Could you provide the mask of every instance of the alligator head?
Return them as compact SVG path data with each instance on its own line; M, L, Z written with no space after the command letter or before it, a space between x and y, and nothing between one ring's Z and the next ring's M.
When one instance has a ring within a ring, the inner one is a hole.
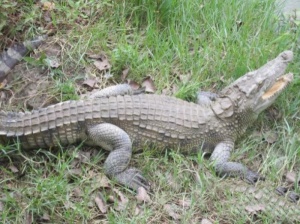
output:
M235 112L242 112L246 110L250 111L256 115L257 115L271 105L285 88L293 79L293 74L289 73L285 75L284 74L286 68L288 63L293 59L293 51L284 51L277 57L263 66L257 70L249 72L222 90L220 95L222 99L226 98L232 102L234 108L239 110Z

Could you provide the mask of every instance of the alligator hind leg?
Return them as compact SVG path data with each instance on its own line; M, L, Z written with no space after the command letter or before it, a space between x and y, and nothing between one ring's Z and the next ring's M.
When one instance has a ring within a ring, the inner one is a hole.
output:
M300 195L295 192L291 189L287 187L280 186L276 188L276 193L282 196L285 196L287 194L289 200L295 203L297 203L300 199Z
M149 184L147 180L142 176L140 171L135 168L128 168L132 153L132 144L130 139L128 135L125 131L118 127L112 124L106 123L102 123L104 124L99 124L88 127L87 131L88 137L88 144L100 146L105 149L111 151L109 155L104 164L104 169L106 174L110 177L114 178L117 182L130 188L136 190L140 187L143 187L147 190L149 190Z

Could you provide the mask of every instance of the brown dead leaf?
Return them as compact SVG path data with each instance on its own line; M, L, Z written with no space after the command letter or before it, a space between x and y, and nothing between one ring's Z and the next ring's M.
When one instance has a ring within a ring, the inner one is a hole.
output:
M25 212L25 224L32 224L33 222L32 218L33 218L31 213Z
M98 68L98 70L102 71L107 70L111 68L111 66L107 59L102 59L104 60L98 60L94 61L94 65Z
M272 120L272 121L281 119L283 115L281 111L277 108L273 106L274 107L269 108L266 112L266 115L268 119Z
M165 204L163 208L168 214L172 219L176 220L180 220L181 218L181 216L175 211L176 209L175 205L167 204Z
M82 170L79 168L73 168L75 169L70 169L68 170L68 174L74 176L80 176L82 174Z
M79 159L80 163L86 163L90 162L90 158L91 152L89 151L85 151L79 150L76 155L75 158Z
M147 193L146 189L142 187L139 187L137 191L137 193L136 198L138 202L146 203L150 203L152 202L149 195Z
M80 188L79 187L75 187L73 190L73 194L74 196L79 198L83 196L83 194Z
M1 213L4 209L4 205L0 200L0 211Z
M7 84L7 79L4 79L0 84L0 89L4 88Z
M143 80L141 85L143 86L141 87L145 87L145 92L152 93L154 93L156 90L154 83L151 77L149 76L147 77Z
M109 188L110 184L110 180L103 174L98 174L92 178L95 180L93 181L92 186L93 189L104 188Z
M47 212L43 213L43 216L41 218L41 220L46 222L50 221L50 217L48 213Z
M183 83L185 84L189 82L191 77L191 74L188 74L184 75L179 75L179 80Z
M116 200L114 196L113 195L109 195L107 199L108 202L110 203L114 203Z
M47 62L50 67L53 68L57 68L61 65L58 59L56 58L47 58Z
M294 184L296 181L296 173L294 172L287 172L285 176L286 177L286 181L290 184Z
M97 82L95 79L87 79L81 84L87 86L91 88L95 88L94 87Z
M140 85L136 82L132 80L126 80L126 81L130 86L133 90L138 90L140 87Z
M98 196L96 196L94 200L95 200L95 202L101 213L105 214L106 212L107 214L107 206L104 200L102 195Z
M189 208L191 205L191 200L189 200L185 198L186 199L181 199L177 201L177 204L182 207L185 208Z
M140 214L141 211L139 207L137 206L135 209L134 215L136 216Z
M116 207L114 208L118 211L122 211L126 208L129 201L128 198L125 197L119 190L114 188L113 190L117 195L119 199Z
M257 205L246 206L245 209L248 213L253 215L255 214L262 213L260 212L265 211L265 206L262 204L255 204Z
M276 142L278 138L278 137L277 133L276 133L272 131L267 131L267 132L263 134L265 141L266 141L270 144L272 144Z
M167 173L166 176L166 177L168 184L173 190L178 191L180 190L180 184L179 184L171 173Z
M255 193L254 197L256 198L254 199L261 200L263 198L264 194L262 191L257 191L259 192Z
M43 3L42 8L43 11L51 11L55 9L55 3L47 1Z
M201 220L200 224L212 224L212 223L209 219L205 219L205 218Z
M123 82L126 78L129 72L129 68L124 69L122 72L121 79Z
M97 54L93 53L86 53L87 57L91 59L103 60L107 59L107 57L104 52L101 52Z
M10 165L9 168L13 173L18 173L19 171L17 167L13 165Z
M72 202L67 200L68 201L64 201L63 203L65 208L67 209L74 208L75 207L73 203Z

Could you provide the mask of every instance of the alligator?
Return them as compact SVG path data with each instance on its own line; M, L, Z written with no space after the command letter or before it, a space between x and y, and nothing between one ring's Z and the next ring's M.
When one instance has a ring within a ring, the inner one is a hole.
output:
M90 95L87 99L76 101L67 101L29 112L11 112L1 111L0 116L0 144L7 144L18 142L23 149L33 149L55 147L61 145L66 145L84 141L87 145L99 146L110 152L104 164L104 172L119 183L135 190L142 186L148 190L151 185L138 169L129 166L132 153L132 149L140 149L153 144L159 148L177 148L183 152L189 153L206 152L211 153L211 160L217 174L221 176L237 176L252 184L262 178L258 173L249 169L241 163L229 161L231 152L234 148L234 143L257 118L260 113L272 104L289 83L293 80L293 73L284 74L288 64L293 58L293 52L285 51L275 58L257 70L249 72L226 87L218 94L206 92L200 92L197 103L188 102L172 97L163 95L133 94L129 85L125 84L110 87Z
M219 176L239 176L248 182L254 183L259 179L264 179L257 173L252 171L240 163L229 161L230 153L233 149L235 140L243 134L248 126L252 124L260 113L273 103L280 94L293 79L293 74L283 75L287 65L293 59L293 53L289 51L284 51L276 58L255 71L249 72L225 88L218 94L207 92L199 92L196 103L192 103L171 97L160 95L149 95L139 94L143 91L133 91L129 85L125 84L109 87L88 96L79 101L68 101L30 112L0 112L0 144L18 143L23 149L46 148L71 144L83 141L87 144L104 148L111 151L104 164L105 173L119 182L135 190L142 186L148 190L151 186L138 169L129 167L132 150L142 148L147 145L153 144L161 148L178 148L183 152L189 153L206 152L212 153L211 159ZM248 205L254 205L260 202L252 192L262 191L265 199L270 202L266 210L277 213L284 220L299 220L300 211L297 205L286 204L271 193L269 187L256 189L247 187L241 190L241 184L236 188L228 187L232 192L237 191L242 192ZM0 56L0 76L1 82L19 60L31 50L38 47L47 36L42 36L30 41L15 45ZM300 196L296 195L290 199L294 201Z
M16 43L10 47L5 51L2 52L0 56L0 82L2 82L7 76L14 66L25 56L31 51L39 47L44 41L47 37L47 35L42 35L44 36L38 36L33 39L28 41L24 41L23 43Z

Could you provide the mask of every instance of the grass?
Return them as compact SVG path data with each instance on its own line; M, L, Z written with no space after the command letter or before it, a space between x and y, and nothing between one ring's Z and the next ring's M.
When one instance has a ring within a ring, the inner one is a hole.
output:
M231 158L236 161L241 161L248 166L258 170L269 179L267 183L272 187L280 185L282 176L288 171L299 172L299 158L300 154L299 141L299 110L300 100L299 85L300 49L299 38L300 34L299 25L291 19L282 19L276 12L273 0L229 1L209 0L197 1L193 0L179 1L175 0L89 1L51 1L56 4L54 10L42 10L43 6L35 1L4 1L0 8L0 47L8 46L12 40L23 40L50 30L55 33L47 42L45 51L49 54L49 48L58 50L54 58L59 59L60 66L51 69L45 60L29 60L21 68L16 67L6 89L14 93L21 86L26 89L28 79L34 83L37 77L19 75L26 73L36 67L43 71L44 82L49 86L43 90L49 103L71 99L77 99L79 95L91 90L82 83L87 79L95 79L100 88L116 83L120 83L122 71L126 68L130 68L128 79L140 82L147 76L151 76L159 93L166 91L173 93L176 97L193 100L198 89L216 92L238 77L250 70L256 69L285 49L292 49L295 54L295 60L287 69L295 74L295 81L268 112L262 115L248 133L248 137L240 140ZM215 223L269 223L277 221L273 214L268 214L254 217L245 212L244 205L240 205L241 195L230 193L231 179L220 180L209 165L209 161L201 156L186 156L171 150L165 153L152 149L133 155L132 164L142 169L145 175L152 182L151 204L140 204L136 199L133 192L112 182L108 186L102 175L103 171L102 165L107 155L103 152L83 147L62 148L51 151L45 149L23 153L17 146L2 147L0 172L1 178L0 222L5 223L181 223L196 223L206 218ZM105 72L97 70L86 54L104 52L112 66L110 79L105 78ZM260 135L269 130L278 136L275 144L269 144L257 135L251 135L252 131L257 131ZM28 109L23 100L13 97L0 108L19 108ZM104 198L109 208L107 214L101 214L93 199L98 196ZM180 220L174 220L175 215L165 209L166 204L171 205L173 211L180 216ZM122 196L130 200L122 210ZM274 120L269 111L283 114ZM24 96L32 99L29 93Z

